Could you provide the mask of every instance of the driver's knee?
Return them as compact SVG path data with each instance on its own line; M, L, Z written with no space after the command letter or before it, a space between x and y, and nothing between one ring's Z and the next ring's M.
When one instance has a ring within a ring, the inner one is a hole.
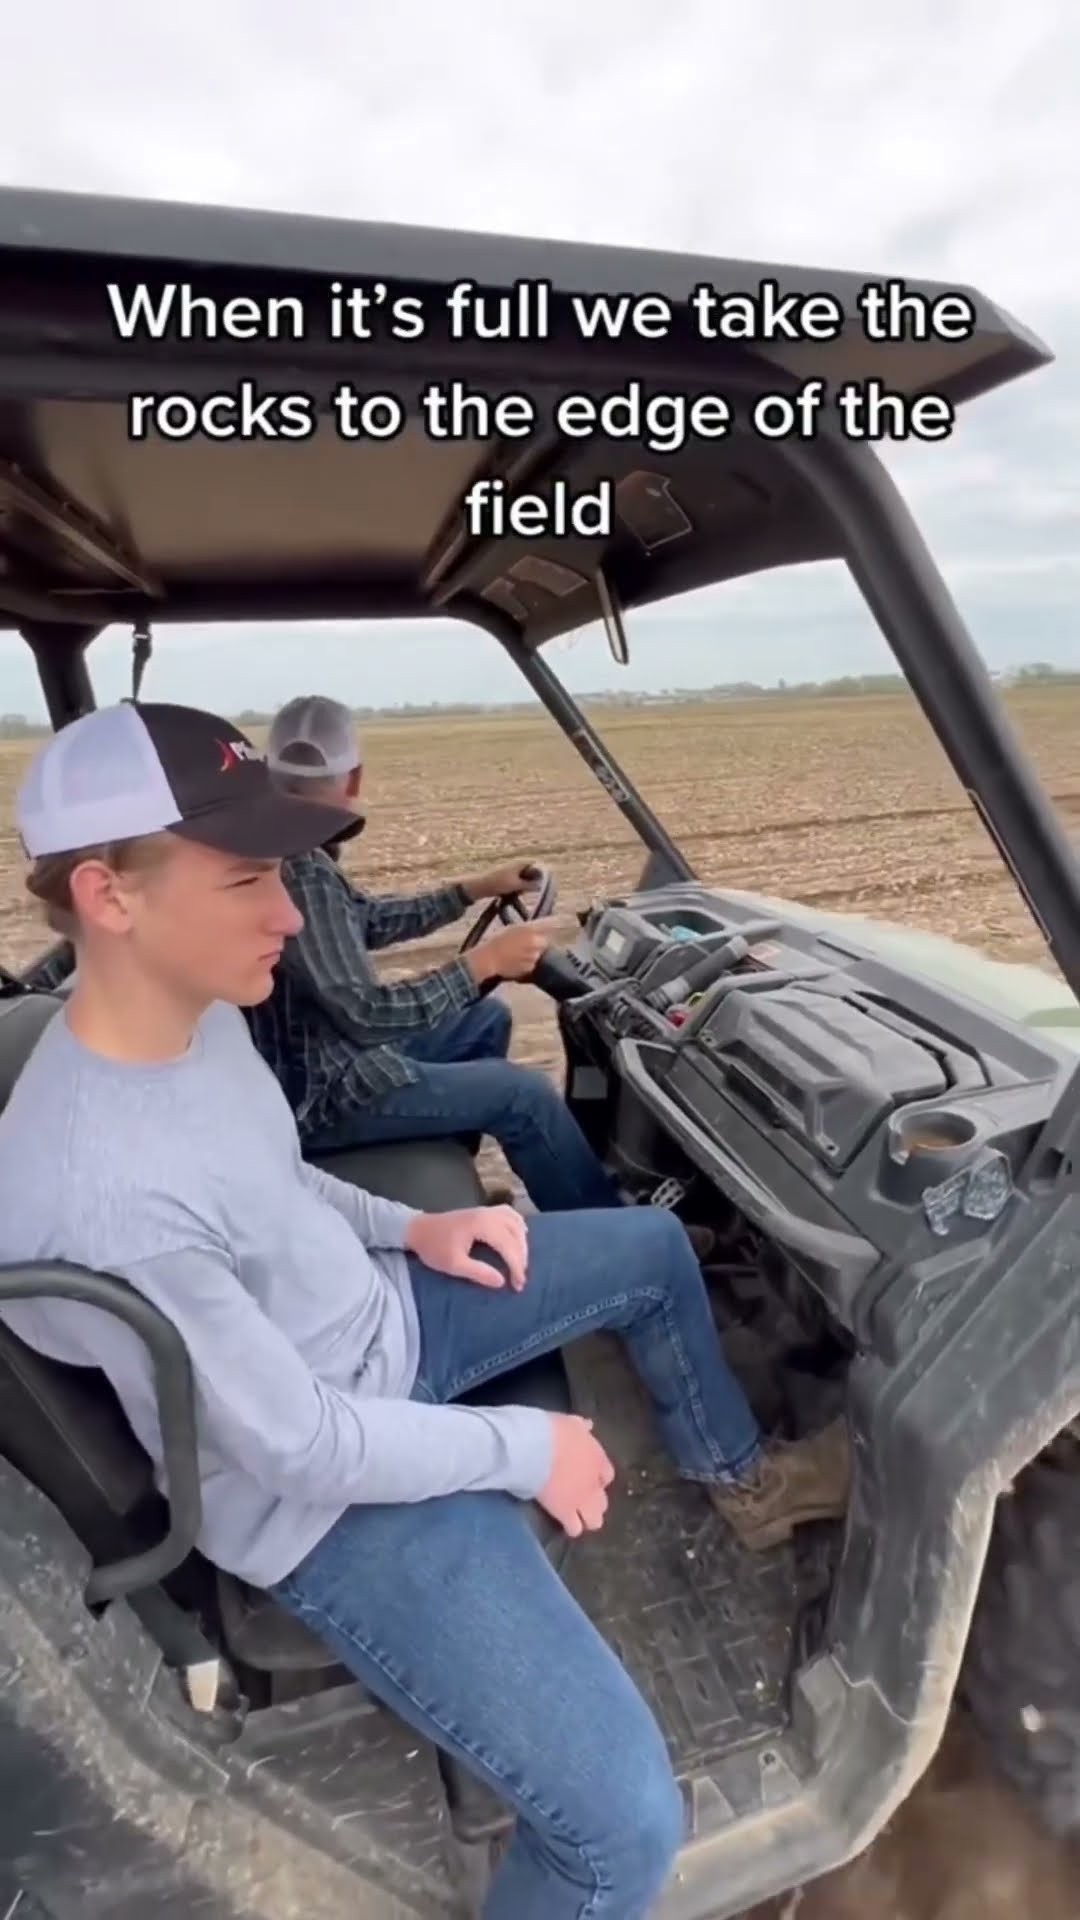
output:
M470 1015L470 1028L478 1056L505 1059L508 1055L511 1041L513 1016L507 1003L493 994L475 1003Z
M557 1114L561 1117L565 1104L563 1097L550 1075L542 1069L524 1066L514 1062L506 1062L504 1085L507 1107L517 1115L523 1117Z

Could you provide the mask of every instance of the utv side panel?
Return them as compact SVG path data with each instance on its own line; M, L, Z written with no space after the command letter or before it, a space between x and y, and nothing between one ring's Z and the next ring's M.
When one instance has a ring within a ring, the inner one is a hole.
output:
M348 1689L349 1700L318 1698L250 1717L238 1744L228 1721L213 1734L205 1717L193 1713L140 1623L124 1602L95 1620L81 1604L90 1562L52 1506L0 1460L0 1851L14 1886L38 1900L51 1920L173 1920L339 1920L398 1920L455 1913L448 1819L434 1754L394 1719ZM276 1779L267 1778L267 1753L276 1755Z

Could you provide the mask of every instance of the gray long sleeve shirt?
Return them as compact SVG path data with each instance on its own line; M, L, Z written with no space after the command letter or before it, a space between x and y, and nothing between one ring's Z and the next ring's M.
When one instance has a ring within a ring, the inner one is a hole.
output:
M217 1004L205 1015L184 1058L161 1065L120 1064L86 1050L71 1034L63 1011L46 1027L0 1119L0 1261L67 1260L124 1277L173 1321L185 1339L195 1371L204 1520L199 1546L210 1561L262 1588L292 1571L352 1503L418 1502L462 1490L504 1490L529 1499L543 1486L550 1464L550 1421L538 1409L441 1407L410 1399L420 1358L420 1330L402 1240L414 1210L364 1193L303 1162L288 1101L256 1050L239 1011ZM0 1316L26 1343L63 1362L98 1366L108 1376L167 1494L151 1366L138 1335L98 1307L47 1299L3 1304Z

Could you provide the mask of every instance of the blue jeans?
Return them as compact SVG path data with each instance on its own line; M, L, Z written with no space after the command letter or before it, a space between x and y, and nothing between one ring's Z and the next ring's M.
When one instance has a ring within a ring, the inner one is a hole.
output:
M503 1057L510 1040L510 1014L493 995L475 1004L459 1017L412 1038L397 1050L409 1056L417 1076L414 1083L385 1091L371 1105L359 1106L331 1127L303 1137L304 1153L319 1155L370 1144L459 1135L487 1135L495 1139L536 1207L543 1213L622 1206L619 1189L589 1145L556 1087L543 1071L520 1066Z
M493 1058L505 1059L509 1053L512 1029L512 1015L505 1002L492 993L476 1001L461 1012L431 1027L411 1033L397 1043L397 1050L413 1061L435 1062L444 1064Z
M490 1785L518 1813L516 1831L488 1893L483 1920L644 1920L669 1874L684 1834L682 1802L662 1734L624 1667L565 1588L514 1498L494 1493L463 1493L414 1505L353 1507L274 1593L399 1717ZM698 1264L680 1222L664 1210L624 1208L617 1212L540 1215L529 1221L529 1275L523 1292L486 1290L410 1262L423 1339L415 1396L443 1405L533 1356L597 1329L618 1330L651 1397L660 1433L682 1474L700 1480L738 1476L756 1457L761 1440L755 1419L723 1356Z

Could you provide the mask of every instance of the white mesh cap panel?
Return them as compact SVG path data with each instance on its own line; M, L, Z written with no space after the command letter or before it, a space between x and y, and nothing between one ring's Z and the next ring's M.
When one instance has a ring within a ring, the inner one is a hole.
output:
M268 764L279 776L316 778L339 777L349 773L360 763L361 753L354 719L346 706L325 696L311 695L296 697L281 709L271 727L267 749Z
M93 711L66 726L39 750L22 782L16 804L16 827L29 858L148 835L174 826L182 816L148 731L136 709L128 704Z

